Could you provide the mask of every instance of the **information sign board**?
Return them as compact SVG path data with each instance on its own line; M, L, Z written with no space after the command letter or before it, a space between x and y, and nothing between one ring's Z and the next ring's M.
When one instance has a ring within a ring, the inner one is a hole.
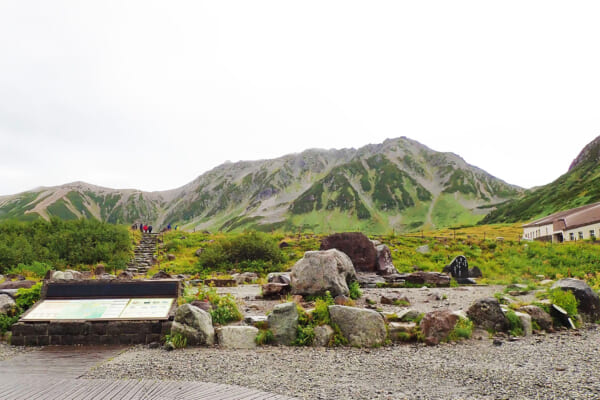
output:
M39 303L23 317L21 319L25 321L42 320L108 320L131 319L163 319L167 318L174 300L173 298L122 298L120 299L84 299L62 300L44 300Z

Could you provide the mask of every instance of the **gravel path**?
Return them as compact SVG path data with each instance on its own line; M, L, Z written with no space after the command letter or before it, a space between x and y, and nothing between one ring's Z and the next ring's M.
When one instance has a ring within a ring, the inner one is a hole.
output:
M600 393L600 329L596 326L590 326L576 332L562 332L550 335L530 337L496 346L488 339L429 347L421 345L407 345L370 349L339 348L335 349L315 348L266 347L253 351L237 351L208 348L191 348L169 352L136 347L99 366L85 376L89 378L108 378L196 380L244 386L305 399L600 399Z

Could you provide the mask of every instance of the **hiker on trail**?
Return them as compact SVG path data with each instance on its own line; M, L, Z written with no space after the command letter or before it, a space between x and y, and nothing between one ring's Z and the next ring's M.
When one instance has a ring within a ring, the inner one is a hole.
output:
M139 228L140 232L144 233L143 232L143 223L140 223Z
M170 222L167 226L167 230L170 231L171 230L171 226Z
M147 233L148 231L148 225L145 224L143 228L144 232Z
M148 232L151 233L152 231L152 227L150 224L148 227Z

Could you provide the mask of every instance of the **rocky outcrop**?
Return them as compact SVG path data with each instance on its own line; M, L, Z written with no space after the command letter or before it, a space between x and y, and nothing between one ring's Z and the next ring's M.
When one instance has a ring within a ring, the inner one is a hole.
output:
M545 311L541 308L537 306L533 305L527 305L519 308L519 311L529 314L534 322L543 330L547 332L553 332L553 324L552 317Z
M355 270L349 257L340 251L335 249L324 251L314 251L306 252L303 258L298 261L293 267L290 275L292 290L292 294L307 295L324 295L328 290L333 297L340 295L349 295L348 284L357 279Z
M224 326L216 330L217 333L218 343L220 347L228 349L253 349L257 347L255 339L259 331L258 329L252 326Z
M377 272L377 252L375 247L365 234L358 232L347 232L343 233L337 233L326 237L321 241L320 250L325 250L336 249L347 255L350 259L356 271L365 272Z
M151 279L155 280L160 279L172 279L173 277L169 274L162 270L160 270L160 271L153 275Z
M448 310L443 310L441 311L435 311L427 313L420 322L420 327L425 339L426 343L430 345L436 345L449 336L450 333L454 328L460 317Z
M333 305L329 307L330 316L332 323L337 325L350 346L361 347L370 347L383 345L387 337L387 333L384 320L381 314L372 310L343 306Z
M551 287L551 289L558 289L571 291L578 301L578 310L582 315L583 318L588 321L593 322L600 319L600 299L597 293L595 293L587 283L579 279L565 278L567 279L562 279L554 283Z
M291 345L297 336L298 318L298 313L296 304L290 301L289 303L279 304L274 307L272 313L268 315L268 322L269 328L273 334L275 344L284 345Z
M496 298L490 297L477 300L467 311L467 315L473 322L477 326L487 330L506 332L509 328L509 322L501 308L499 302Z
M212 318L209 313L189 304L184 304L177 309L174 321L171 330L171 334L180 334L187 338L187 345L213 345L215 341L215 332L212 323Z

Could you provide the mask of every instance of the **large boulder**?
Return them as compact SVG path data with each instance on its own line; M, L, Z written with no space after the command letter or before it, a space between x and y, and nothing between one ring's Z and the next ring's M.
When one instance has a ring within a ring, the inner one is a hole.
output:
M35 285L37 283L36 282L28 280L21 280L17 281L6 281L2 283L0 283L0 289L19 289L24 288L28 289Z
M16 306L16 304L12 297L7 294L0 294L0 314L7 314L13 310Z
M534 322L543 330L549 332L553 331L553 324L552 317L545 311L541 308L537 306L533 305L527 305L519 308L519 311L529 314Z
M384 244L376 246L377 257L376 268L378 274L383 275L388 275L397 273L397 271L393 264L390 250L388 246Z
M231 349L252 349L257 347L255 339L259 331L258 329L252 326L225 326L217 329L217 336L219 345L224 348Z
M571 291L578 301L578 310L586 320L593 322L600 319L600 299L597 293L594 292L587 283L581 280L570 278L562 279L554 283L551 287L551 289L558 289Z
M348 344L357 347L370 347L383 345L387 337L387 333L383 316L379 313L375 311L366 309L335 305L331 305L329 309L330 316L332 323L337 325L344 337L348 340Z
M336 249L344 253L349 256L354 267L357 271L366 272L377 272L377 252L375 247L365 234L358 232L348 232L344 233L337 233L326 237L321 241L320 250Z
M307 295L323 295L328 290L333 297L340 295L349 295L348 284L357 279L355 270L349 257L340 251L335 249L324 251L310 251L305 253L304 257L297 262L292 269L290 276L292 289L292 294Z
M439 311L435 311L427 313L420 322L420 327L425 339L426 343L432 345L436 345L446 338L454 328L459 318L460 317L449 310L443 310Z
M186 337L188 345L213 345L215 341L215 332L212 323L212 318L209 313L189 304L184 304L177 309L174 321L171 328L171 333L176 334L178 333Z
M474 302L467 311L467 315L473 322L477 326L487 330L498 331L504 332L509 330L510 325L508 320L501 308L499 301L493 297L479 299Z
M297 336L298 318L298 313L296 303L290 302L276 305L268 316L268 322L269 328L273 334L275 344L284 345L291 345Z

